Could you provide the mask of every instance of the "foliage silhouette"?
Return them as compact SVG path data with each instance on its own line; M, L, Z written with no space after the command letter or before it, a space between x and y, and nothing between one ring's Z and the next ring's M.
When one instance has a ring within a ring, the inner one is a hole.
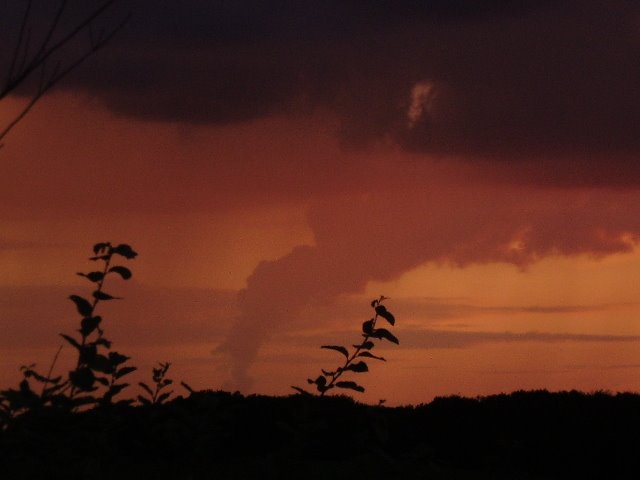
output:
M73 413L50 409L48 417L26 415L10 429L0 433L0 467L3 477L13 480L44 478L90 478L96 480L154 478L279 479L283 478L450 479L635 479L640 468L640 435L640 394L622 394L533 391L474 398L444 397L423 405L395 407L368 406L339 395L244 396L237 393L205 391L195 393L188 398L179 397L151 408L121 405Z
M132 273L127 267L113 264L115 257L121 257L128 260L134 259L138 254L127 244L112 245L108 242L94 244L91 260L102 265L99 270L77 274L88 279L94 286L92 301L75 294L69 297L81 317L78 332L81 338L67 334L60 334L62 338L77 351L77 359L75 368L69 372L66 378L59 376L53 377L52 372L61 348L57 352L46 376L36 372L34 364L21 367L23 378L18 388L0 391L0 426L7 424L10 419L27 411L40 409L47 406L60 408L70 411L84 405L111 405L114 398L129 385L119 380L135 371L135 367L125 365L130 358L111 349L112 342L105 337L101 317L95 314L98 303L117 299L103 290L107 276L118 276L125 280L131 279ZM41 383L43 387L38 395L31 386L30 380ZM95 396L102 386L102 396ZM121 400L122 403L129 403L133 400Z
M344 364L331 371L322 369L322 374L314 379L309 378L307 382L315 386L321 397L334 388L348 389L363 393L366 389L354 381L340 379L345 372L363 373L369 371L368 364L362 358L386 361L384 357L378 356L371 353L375 345L374 339L380 340L384 339L393 343L399 344L398 338L385 328L375 328L379 317L384 318L391 326L395 325L395 316L387 310L383 302L387 297L381 296L370 303L375 312L375 316L369 320L365 321L362 326L362 343L352 345L354 350L351 354L346 347L339 345L322 345L321 349L335 350L346 358ZM306 390L296 386L291 387L302 394L309 394Z
M152 389L150 386L143 382L139 382L139 386L148 394L149 398L139 395L137 397L140 403L144 405L154 405L161 404L168 400L173 391L163 392L161 391L173 383L173 380L166 378L166 375L171 365L169 362L159 362L159 366L152 369L152 378L155 385L155 389ZM189 388L192 393L193 390Z

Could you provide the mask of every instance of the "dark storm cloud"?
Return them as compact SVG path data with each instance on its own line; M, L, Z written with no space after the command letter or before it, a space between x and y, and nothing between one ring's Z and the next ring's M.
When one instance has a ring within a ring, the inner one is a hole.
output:
M556 2L456 1L299 2L214 1L154 2L139 0L129 3L134 18L111 46L73 75L66 87L85 89L103 98L109 107L122 114L149 119L220 124L243 121L280 113L322 110L335 113L341 121L344 145L361 146L383 138L393 138L407 149L446 155L499 158L550 158L544 171L553 170L560 157L564 166L551 175L534 176L538 181L568 183L635 183L640 173L635 157L640 149L640 62L640 6L636 2L560 1ZM611 153L620 158L615 165L602 159Z
M110 106L121 113L146 118L206 123L224 123L248 120L275 113L329 109L341 118L344 143L355 147L387 136L397 140L408 149L442 154L530 158L550 154L581 158L609 153L636 154L640 145L640 97L636 91L640 80L640 37L639 6L633 2L464 2L323 2L137 2L133 4L134 19L115 44L76 75L75 82L104 97ZM407 117L413 103L415 113Z

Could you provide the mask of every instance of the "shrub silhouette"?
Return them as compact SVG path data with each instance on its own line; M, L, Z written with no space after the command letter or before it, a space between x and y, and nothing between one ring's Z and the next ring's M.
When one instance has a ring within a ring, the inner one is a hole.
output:
M244 396L238 393L201 391L187 398L179 397L150 409L131 406L100 408L71 414L50 408L47 416L25 415L8 430L0 431L0 472L3 479L24 480L52 478L105 480L122 479L274 479L293 478L318 479L499 479L634 479L640 468L640 435L640 395L544 391L522 392L474 398L440 397L425 405L393 407L369 406L339 395Z
M102 317L95 314L99 302L117 299L103 290L107 277L116 275L127 281L133 275L127 267L112 264L117 256L130 260L138 255L128 244L120 244L115 246L108 242L94 244L91 260L101 264L100 270L77 274L88 279L95 287L91 295L92 301L77 295L70 295L70 300L74 303L81 318L78 332L81 337L61 333L61 337L77 351L77 361L74 369L69 372L67 378L60 376L53 377L52 373L62 346L56 354L47 374L43 375L35 371L35 364L21 367L23 378L18 388L0 391L0 425L5 425L14 417L26 411L38 409L47 406L62 408L66 410L74 410L83 405L107 405L112 403L114 397L127 387L127 383L120 382L121 378L136 370L135 367L124 365L130 358L115 351L111 351L112 342L105 337L102 327ZM40 393L36 393L31 385L30 380L43 384ZM98 397L95 393L103 386L102 396ZM129 403L133 400L122 400L121 402Z
M320 396L324 396L328 391L334 388L349 389L364 393L365 388L353 381L339 380L345 372L363 373L369 371L368 364L361 358L373 359L386 362L385 358L372 354L371 350L375 347L374 339L383 339L399 345L399 340L388 330L384 328L376 328L378 318L382 316L391 326L395 325L395 316L382 304L386 297L382 296L370 303L375 312L375 316L362 324L362 335L363 339L361 343L352 345L354 349L351 354L346 347L339 345L322 345L321 348L337 351L346 357L344 364L332 371L322 370L322 374L314 379L309 378L307 382L315 386ZM291 387L302 394L309 394L306 390L296 386Z
M173 391L161 392L165 388L173 383L173 380L166 378L166 375L171 365L169 362L159 362L159 366L152 369L152 378L155 385L155 389L152 389L150 386L143 382L139 382L139 386L143 388L145 392L149 395L149 399L139 394L137 398L144 405L152 405L161 404L168 400ZM190 391L193 392L192 388Z

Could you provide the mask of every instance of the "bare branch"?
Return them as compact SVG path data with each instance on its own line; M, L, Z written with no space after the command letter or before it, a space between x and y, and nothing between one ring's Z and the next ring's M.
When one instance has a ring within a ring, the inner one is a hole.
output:
M55 31L66 8L67 0L62 0L60 3L53 20L45 37L42 43L38 52L34 55L34 59L42 56L46 50L48 45L52 38Z
M96 39L93 29L93 22L101 16L117 2L117 0L106 0L53 43L52 42L68 4L68 0L61 0L43 39L34 53L30 54L30 42L31 38L30 23L32 16L32 0L29 0L22 19L17 43L14 49L5 85L0 90L0 101L6 97L27 80L34 73L39 69L39 83L36 91L24 107L0 132L0 149L4 137L22 120L40 98L68 74L74 70L90 56L106 45L128 22L130 15L126 16L123 20L105 34L104 28L100 30L100 34ZM47 73L47 64L49 59L85 31L88 31L88 38L89 44L85 51L70 61L64 68L61 61L56 62L55 67L51 73Z
M23 18L20 27L17 43L13 53L11 63L8 70L6 84L10 84L12 79L14 70L21 50L28 24L32 4L32 0L29 0L27 4Z

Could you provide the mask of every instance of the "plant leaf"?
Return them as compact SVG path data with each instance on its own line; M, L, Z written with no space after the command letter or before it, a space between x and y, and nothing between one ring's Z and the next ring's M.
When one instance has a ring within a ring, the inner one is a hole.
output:
M121 244L117 246L112 248L112 253L114 253L122 256L128 259L134 259L138 254L127 244Z
M299 393L303 395L311 395L311 393L299 387L295 386L292 386L290 387Z
M118 379L137 370L137 367L131 367L127 366L129 367L123 367L116 371L115 376L116 379Z
M100 282L104 277L104 276L103 272L98 271L94 271L92 272L86 273L78 272L77 275L82 276L95 283Z
M66 340L66 341L79 350L82 348L80 344L72 337L68 335L64 334L60 334L60 336Z
M371 320L365 321L362 325L362 330L364 334L370 334L373 329L374 319L369 319Z
M55 382L57 383L51 386L52 387L47 387L44 391L44 396L49 396L64 388L67 384L66 380L65 382L59 383Z
M151 405L151 401L144 397L140 395L138 395L137 398L139 402L143 405L148 406L146 405Z
M121 266L113 266L107 271L118 273L123 279L127 280L131 278L132 277L132 273L128 268Z
M93 297L97 299L98 300L105 300L120 299L119 297L115 297L99 290L97 290L93 292Z
M109 352L108 356L111 363L116 366L121 364L125 362L131 358L116 352Z
M76 295L72 295L68 298L74 302L78 311L81 316L86 317L91 316L93 309L92 305L87 300L82 297Z
M333 388L333 386L321 385L317 385L317 390L322 393L326 392L327 391L331 388Z
M355 345L353 345L353 347L367 350L371 350L374 346L374 343L371 341L366 341L361 344Z
M383 361L385 361L387 360L383 357L378 356L374 355L367 351L363 352L361 352L356 356L360 357L364 357L376 359Z
M195 393L195 390L189 385L183 381L181 381L181 386L187 390L191 394Z
M386 339L391 342L397 344L399 344L399 340L388 330L383 328L378 328L380 329L376 329L369 335L375 338L384 339Z
M55 384L60 383L61 377L49 378L39 374L31 368L23 368L23 374L26 379L31 377L35 378L38 382L45 383L51 383Z
M344 368L344 370L349 370L358 373L368 372L368 367L366 363L364 361L360 361L360 362L353 363Z
M116 384L112 385L109 389L109 392L110 396L114 396L121 392L124 389L130 385L128 383L124 383L122 384Z
M347 358L349 357L348 352L346 348L342 346L334 345L324 345L320 347L323 349L329 349L337 351L341 353Z
M389 312L384 305L379 305L375 307L376 314L382 317L389 322L392 326L395 325L395 319L394 315Z
M92 356L88 362L89 367L96 371L108 374L112 373L114 369L114 366L106 356L99 354L94 355L96 356Z
M69 372L69 378L72 384L76 387L82 391L92 391L95 389L93 385L95 381L95 377L91 369L87 367L83 367Z
M86 344L80 348L80 353L79 358L80 362L85 363L91 363L97 354L97 347L92 344Z
M96 339L92 344L96 346L101 345L107 348L111 348L112 342L103 337Z
M138 382L139 386L141 387L147 392L151 395L153 396L153 392L149 386L143 382Z
M166 400L167 400L172 393L172 391L168 391L170 392L161 393L163 394L159 395L156 401L156 403L161 404Z
M110 243L108 242L102 242L100 243L96 243L93 247L93 251L95 255L96 255L104 250L108 249L110 247Z
M95 317L84 317L81 321L81 326L80 333L85 337L91 334L99 325L101 321L100 315Z
M335 383L336 387L346 389L351 389L359 392L363 392L365 391L364 387L363 387L352 381L340 381Z

